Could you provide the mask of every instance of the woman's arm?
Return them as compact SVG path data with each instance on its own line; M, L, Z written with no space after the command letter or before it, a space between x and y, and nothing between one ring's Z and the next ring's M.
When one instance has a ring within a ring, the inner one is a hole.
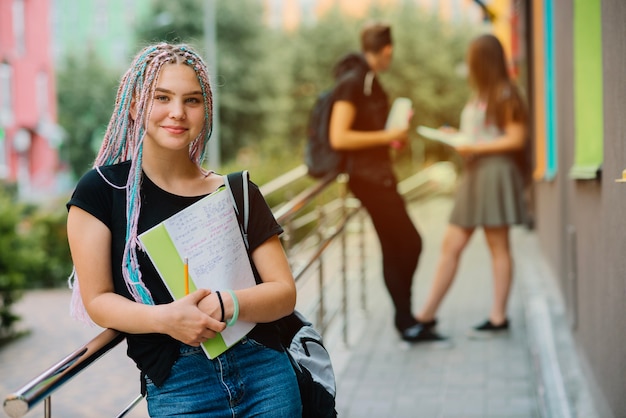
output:
M372 131L358 131L351 129L356 114L356 110L352 102L340 100L334 103L331 114L329 129L330 143L333 148L339 150L353 150L367 148L375 146L388 145L395 141L405 144L408 140L408 129L396 129Z
M109 229L99 220L87 212L73 205L69 211L67 224L68 238L70 249L81 291L82 300L88 313L94 322L103 328L110 328L129 333L160 333L167 334L178 340L191 345L198 345L223 330L224 324L210 317L197 308L197 303L211 292L206 289L199 290L188 296L169 304L157 305L146 305L132 301L114 292L111 261L111 234Z
M295 281L282 246L278 237L275 234L253 251L252 258L263 283L257 285L250 288L235 291L240 307L239 320L261 323L270 322L290 314L294 310L296 301L296 290ZM216 296L212 294L204 299L199 305L201 309L217 319L220 312L219 303ZM225 320L232 318L234 310L233 300L227 292L221 292L225 313Z
M524 148L526 139L526 125L520 122L514 122L510 121L505 125L503 135L491 141L474 143L472 144L460 145L454 148L463 156L474 156L500 154L511 152L518 151Z

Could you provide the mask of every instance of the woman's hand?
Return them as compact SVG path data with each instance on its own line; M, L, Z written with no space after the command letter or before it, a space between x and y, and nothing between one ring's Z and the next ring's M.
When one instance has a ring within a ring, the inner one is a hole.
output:
M468 163L472 161L475 157L476 156L476 152L475 147L471 144L464 144L462 145L458 145L454 147L458 154Z
M460 132L455 128L448 125L443 125L437 129L442 132L452 134Z
M409 139L408 128L403 128L399 129L398 128L394 129L390 129L386 131L388 133L389 141L390 146L396 149L400 149L404 148L407 144Z
M205 298L211 294L211 291L207 289L200 289L184 297L169 304L158 306L162 308L162 315L161 320L164 332L179 341L192 346L198 346L203 342L216 336L216 334L224 330L227 325L200 309L198 305Z
M201 299L198 304L198 307L200 310L218 321L223 322L222 319L223 309L216 292L213 292ZM221 292L221 297L224 298L224 292ZM224 303L224 299L222 299L222 303Z

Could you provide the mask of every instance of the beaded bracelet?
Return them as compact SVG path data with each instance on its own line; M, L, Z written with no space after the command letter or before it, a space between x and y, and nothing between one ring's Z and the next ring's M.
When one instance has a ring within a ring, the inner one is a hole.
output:
M227 322L227 326L231 326L235 324L238 318L239 312L239 302L237 297L233 290L229 289L225 290L230 294L233 301L234 307L234 311L231 319Z

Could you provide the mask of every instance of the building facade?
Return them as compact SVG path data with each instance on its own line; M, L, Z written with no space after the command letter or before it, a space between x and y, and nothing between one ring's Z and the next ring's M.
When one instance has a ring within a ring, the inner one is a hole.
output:
M56 123L56 111L55 80L50 45L50 9L48 0L3 0L0 4L0 181L12 184L16 184L20 198L28 200L39 200L56 193L56 174L60 169L57 149L63 139L63 131Z
M623 212L626 202L626 144L626 127L623 110L626 106L626 84L623 79L626 59L626 2L619 0L533 0L528 2L532 40L531 91L534 126L533 137L536 153L534 193L536 230L546 257L559 285L585 376L589 382L599 417L626 417L626 258L622 252L626 246L625 221Z

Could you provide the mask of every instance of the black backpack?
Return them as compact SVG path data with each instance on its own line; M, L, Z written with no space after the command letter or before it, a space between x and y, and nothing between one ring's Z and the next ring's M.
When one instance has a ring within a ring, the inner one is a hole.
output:
M329 132L330 117L335 100L334 93L336 86L342 82L345 77L349 77L352 71L359 68L363 61L362 55L356 53L349 53L342 57L335 65L334 72L336 83L332 89L322 92L317 98L311 111L307 129L307 139L304 158L310 177L321 178L332 175L333 177L346 170L348 156L346 152L334 150L330 145ZM374 73L369 76L365 76L363 90L365 95L370 96Z
M282 345L289 357L297 378L303 409L302 418L334 418L338 416L335 407L336 386L334 373L330 356L323 343L322 337L309 321L299 311L295 311L291 314L275 322ZM225 183L231 194L246 247L248 247L247 232L249 214L248 171L231 173L224 177Z
M329 132L329 126L330 118L334 102L333 89L322 92L318 97L310 113L307 131L307 139L304 158L308 171L309 175L315 178L321 178L332 175L335 176L343 170L345 163L345 155L343 152L334 150L330 145Z

